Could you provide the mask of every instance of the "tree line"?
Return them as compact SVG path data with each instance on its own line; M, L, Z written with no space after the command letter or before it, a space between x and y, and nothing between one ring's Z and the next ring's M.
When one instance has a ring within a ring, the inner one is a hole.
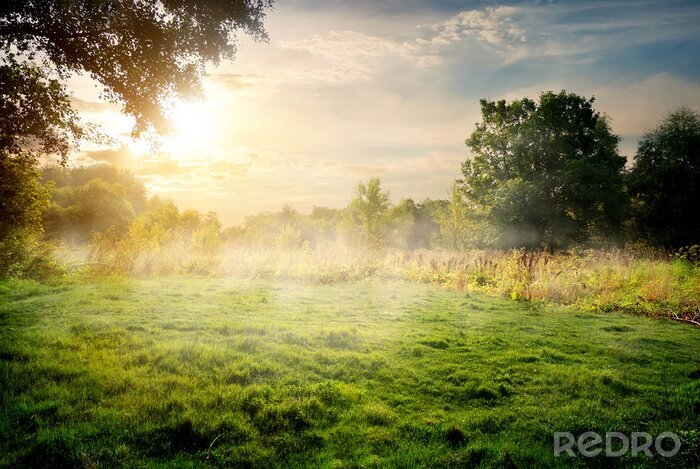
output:
M148 197L143 183L131 173L105 165L74 168L51 166L41 169L39 183L31 186L38 193L49 193L33 199L44 202L40 217L31 217L36 229L43 229L43 239L60 239L73 243L87 243L98 233L125 237L134 232L134 225L159 232L190 236L204 228L221 242L292 249L337 241L370 248L539 248L556 249L577 246L619 245L632 240L674 249L700 242L700 226L694 201L698 201L700 115L684 107L668 115L657 128L642 135L633 165L626 167L626 159L617 152L620 138L612 132L608 119L593 109L594 101L565 91L541 93L538 102L527 98L510 102L481 100L482 118L466 142L473 156L463 162L461 179L456 180L447 199L402 200L395 204L376 176L357 185L355 192L344 208L315 207L307 214L285 205L280 211L248 216L242 225L223 229L214 213L205 214L192 210L179 211L171 201Z
M678 247L700 242L700 221L697 206L700 171L700 118L697 112L684 107L666 116L657 128L642 135L630 169L626 167L627 160L618 153L619 137L611 131L609 119L593 109L594 100L563 91L542 93L537 101L527 98L510 102L481 100L482 119L466 142L474 156L462 165L463 178L458 185L464 196L466 220L478 230L476 243L488 246L563 247L579 243L639 239L666 247Z
M342 239L367 245L403 248L535 248L558 249L575 245L593 247L638 242L670 249L700 244L700 219L698 205L700 195L700 114L688 108L681 108L667 115L658 126L641 137L635 157L630 163L618 152L620 137L612 132L609 119L594 109L594 100L563 91L541 93L537 101L527 98L510 102L481 100L482 119L465 142L473 155L462 164L462 177L455 182L446 200L402 200L393 206L378 177L358 185L350 203L343 209L314 208L310 214L303 215L288 207L277 213L248 217L243 226L226 230L227 237L250 242L273 242L279 233L293 233L294 244L321 239Z
M154 236L163 230L153 228L170 219L180 234L204 230L203 240L212 240L214 215L178 211L171 202L148 197L135 176L100 167L81 170L65 170L67 159L84 140L107 144L111 140L94 127L81 121L65 83L72 74L86 73L102 86L103 97L122 106L122 112L134 120L133 135L168 132L168 103L198 95L207 65L235 57L238 32L265 41L264 19L273 2L265 0L147 2L100 0L90 1L8 0L0 4L0 275L40 270L46 264L47 238L81 243L107 233L114 239L147 232ZM699 150L700 126L697 111L679 109L642 137L631 168L618 151L619 137L612 133L608 119L593 108L593 101L564 91L542 93L537 100L527 98L510 102L481 100L482 119L466 142L473 156L462 166L462 176L453 187L448 200L402 201L394 206L376 178L359 185L352 201L343 209L316 208L309 214L299 214L290 208L249 218L242 227L216 231L217 236L242 242L254 240L280 244L311 243L330 238L374 246L423 247L544 247L555 249L578 244L640 240L670 248L700 243L698 210ZM47 156L60 160L62 167L40 170L38 160ZM194 219L205 225L190 231Z

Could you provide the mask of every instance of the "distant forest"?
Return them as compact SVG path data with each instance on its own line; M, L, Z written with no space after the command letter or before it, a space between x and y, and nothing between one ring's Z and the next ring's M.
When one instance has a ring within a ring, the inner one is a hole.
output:
M404 199L394 205L377 177L361 183L344 208L314 207L310 213L301 213L287 205L279 211L248 216L242 225L221 229L215 213L180 210L171 202L156 196L149 197L143 183L131 173L104 164L72 168L55 165L41 169L41 184L50 191L50 202L42 210L43 238L83 244L99 233L125 237L135 226L190 235L202 229L215 229L221 241L292 248L339 240L347 243L406 249L427 248L486 248L537 247L560 248L575 245L612 245L637 242L676 248L700 242L697 206L700 171L700 115L684 108L667 116L658 128L642 136L633 166L627 170L624 158L617 153L618 137L611 132L606 119L593 111L591 101L564 92L542 94L539 104L527 99L510 103L482 101L483 120L466 142L475 157L464 162L462 179L455 181L449 200L422 200Z

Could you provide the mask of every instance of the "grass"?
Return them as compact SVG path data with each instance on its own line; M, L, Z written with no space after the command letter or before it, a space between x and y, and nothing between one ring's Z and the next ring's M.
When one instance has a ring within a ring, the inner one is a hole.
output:
M398 280L382 281L374 279L325 286L285 281L174 276L165 278L80 281L62 280L47 284L18 280L0 282L0 466L208 466L474 466L513 467L592 465L684 466L700 465L700 336L697 328L667 320L540 306ZM681 453L671 460L641 456L612 460L553 457L552 436L555 431L585 432L678 432L683 442Z
M76 262L76 253L62 248L61 256L71 269L87 271L103 276L112 274L146 276L173 274L194 274L294 280L312 283L327 284L361 280L369 278L410 280L467 292L480 292L513 299L608 312L616 311L656 317L700 318L700 264L695 247L675 254L647 247L635 247L560 251L492 250L428 250L368 249L339 242L319 243L313 247L308 244L295 248L255 246L217 245L206 251L182 242L146 242L140 239L126 239L120 244L95 244L87 263Z
M523 300L576 307L584 310L619 311L654 317L694 317L700 314L700 263L675 257L660 251L610 248L582 251L560 251L556 252L515 250L507 251L467 251L459 254L446 251L429 251L414 253L399 253L398 260L406 278L435 284L461 290L478 291Z

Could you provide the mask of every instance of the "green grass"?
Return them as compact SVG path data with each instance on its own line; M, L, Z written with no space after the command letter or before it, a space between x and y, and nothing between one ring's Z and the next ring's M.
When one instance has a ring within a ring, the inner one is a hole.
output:
M521 303L412 283L369 281L324 286L224 278L172 277L161 279L40 284L27 281L0 282L0 465L101 466L375 466L473 466L670 465L697 465L700 448L700 331L686 324L630 316L541 307L533 309ZM627 458L612 460L553 457L552 436L556 430L579 434L587 430L660 433L668 430L681 434L683 449L674 460Z

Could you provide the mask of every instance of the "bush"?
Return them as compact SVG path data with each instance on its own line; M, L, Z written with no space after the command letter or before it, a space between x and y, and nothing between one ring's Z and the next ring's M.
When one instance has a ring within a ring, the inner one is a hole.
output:
M59 275L65 271L53 254L54 246L50 243L38 241L36 235L19 230L15 233L0 240L0 277L10 277L44 279Z
M39 241L42 228L41 217L43 208L49 203L49 192L38 180L37 161L30 155L26 154L11 155L0 152L0 277L28 277L41 278L52 274L60 270L51 253L51 247Z
M123 274L159 275L163 274L184 273L212 274L217 272L220 264L221 252L220 226L212 215L203 220L199 217L192 217L192 213L186 212L180 215L178 211L171 212L172 206L166 206L163 210L144 214L133 221L124 235L112 228L102 233L94 233L91 240L91 251L88 259L91 271L102 275Z

